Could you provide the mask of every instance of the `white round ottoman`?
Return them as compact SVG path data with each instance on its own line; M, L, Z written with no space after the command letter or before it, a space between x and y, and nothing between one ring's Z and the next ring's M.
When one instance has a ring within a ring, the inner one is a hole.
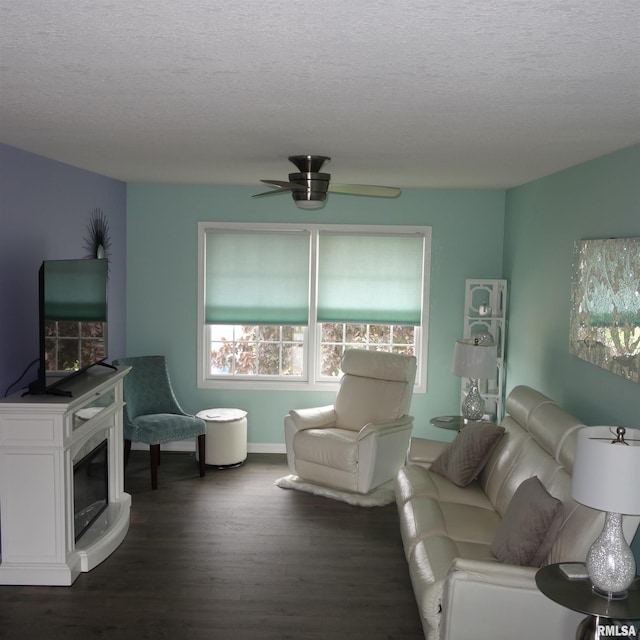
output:
M205 455L205 462L207 466L213 466L221 468L238 466L247 458L247 411L233 408L213 408L200 411L195 416L205 421L207 425Z

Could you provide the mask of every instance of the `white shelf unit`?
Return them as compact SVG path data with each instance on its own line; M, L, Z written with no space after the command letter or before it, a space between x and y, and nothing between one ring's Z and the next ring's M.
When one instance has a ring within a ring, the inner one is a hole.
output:
M131 497L124 489L123 438L123 400L122 380L131 368L121 368L115 371L96 367L59 388L71 392L71 397L48 395L33 396L16 394L0 400L0 585L38 585L69 586L82 573L93 569L115 551L126 535L129 526ZM74 516L74 464L103 440L107 440L108 476L108 506L76 543Z
M507 298L508 288L507 281L503 279L467 279L465 285L465 308L463 338L471 338L479 331L487 331L493 336L498 349L496 376L492 379L478 381L480 392L485 401L485 412L491 420L499 422L504 414L505 349L506 329ZM469 380L463 377L461 385L461 403L468 390Z

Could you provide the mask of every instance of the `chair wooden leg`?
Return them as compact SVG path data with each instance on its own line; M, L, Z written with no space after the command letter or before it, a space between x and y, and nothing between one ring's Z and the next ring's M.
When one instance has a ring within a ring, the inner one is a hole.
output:
M150 445L150 460L151 480L152 490L156 490L158 487L158 470L160 455L160 447L159 443L154 445Z
M198 451L199 465L200 477L204 477L205 473L205 465L206 463L205 458L205 454L206 434L202 434L198 436Z
M132 441L130 440L125 439L124 442L124 465L125 469L128 463L132 446Z

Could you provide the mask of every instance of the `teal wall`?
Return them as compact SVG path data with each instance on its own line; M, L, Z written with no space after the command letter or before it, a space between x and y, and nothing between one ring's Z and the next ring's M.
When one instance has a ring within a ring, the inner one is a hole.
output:
M504 277L510 281L509 325L507 336L507 391L517 384L527 384L548 395L587 424L622 425L640 427L640 386L570 355L568 351L569 335L570 292L574 243L581 239L617 237L640 237L640 144L507 191L506 198Z
M640 425L640 390L637 385L568 354L569 301L574 242L583 238L640 236L640 144L506 191L405 190L399 199L390 200L333 195L325 208L315 212L300 212L286 195L252 201L253 187L128 184L127 221L127 341L129 354L165 353L169 356L172 378L181 401L190 412L212 406L239 406L249 411L249 442L282 444L282 416L290 409L329 403L334 395L321 392L203 390L196 387L197 221L266 222L300 222L429 225L433 228L427 393L414 396L415 434L445 439L451 435L428 425L430 417L458 411L459 379L450 373L453 344L462 332L464 280L469 277L507 278L510 287L507 341L507 391L517 384L527 384L550 396L586 423Z
M197 317L197 222L204 221L291 223L309 221L316 223L345 224L431 225L432 245L429 342L427 393L414 395L412 412L416 419L414 434L447 439L451 433L430 427L429 419L434 416L457 412L459 408L460 380L450 372L454 341L462 336L465 278L502 278L504 211L504 190L405 190L399 198L393 200L333 195L323 210L307 212L298 210L287 195L253 200L250 196L258 191L259 187L129 184L127 194L127 342L129 355L167 354L173 384L184 408L193 412L213 406L235 406L249 411L249 444L283 444L283 417L290 408L312 407L332 403L333 393L313 391L268 391L206 390L197 388L196 345Z

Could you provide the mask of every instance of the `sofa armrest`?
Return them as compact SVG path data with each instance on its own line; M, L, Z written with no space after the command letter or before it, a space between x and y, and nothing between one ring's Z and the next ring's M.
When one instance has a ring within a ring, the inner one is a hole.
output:
M358 436L358 440L361 440L366 437L373 434L380 436L409 428L411 429L413 424L413 417L411 416L405 415L397 420L386 422L375 422L369 423L360 429Z
M364 426L357 435L358 457L358 464L357 491L361 493L367 493L372 489L392 480L399 469L405 464L408 445L413 425L413 417L405 415L398 419L390 422L370 423Z
M472 575L474 580L495 583L506 587L529 588L537 589L535 578L538 568L506 564L496 561L488 561L467 559L458 557L452 561L448 573L457 577Z
M440 640L466 640L472 637L486 637L495 640L510 640L514 637L525 640L538 640L542 638L568 638L574 636L578 625L585 616L558 605L538 590L535 581L536 568L507 565L498 562L458 559L452 562L448 575L443 585Z
M432 440L418 437L413 437L410 441L407 459L408 463L428 468L435 459L449 446L450 442Z
M330 427L335 423L336 415L333 404L321 407L295 410L290 410L284 420L285 444L287 456L287 462L290 473L296 474L294 443L295 436L299 431L314 428L325 428Z
M294 410L290 410L289 416L298 430L315 428L330 427L335 423L337 416L333 405L313 408Z

